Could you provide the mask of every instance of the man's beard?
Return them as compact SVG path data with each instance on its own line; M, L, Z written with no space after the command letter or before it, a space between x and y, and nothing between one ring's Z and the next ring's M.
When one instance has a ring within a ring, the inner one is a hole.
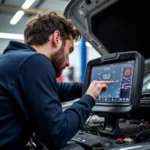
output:
M66 66L62 66L64 63L64 58L65 60L64 55L64 51L65 43L67 42L63 41L62 44L62 45L58 51L53 55L52 54L51 60L54 67L56 74L57 79L62 73L62 72L65 67Z

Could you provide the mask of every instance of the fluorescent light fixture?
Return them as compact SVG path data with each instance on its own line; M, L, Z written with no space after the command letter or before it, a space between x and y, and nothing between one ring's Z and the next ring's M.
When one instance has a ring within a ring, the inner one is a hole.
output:
M10 21L10 24L14 25L21 19L25 12L23 11L17 11L16 13Z
M21 11L17 11L16 13L10 21L10 24L13 25L17 24L17 23L22 17L25 13L24 11L20 10ZM27 0L23 3L22 7L23 9L27 9L33 4L35 0Z
M7 33L1 33L0 31L0 38L3 39L9 39L20 40L24 40L24 38L23 34L19 34Z
M34 0L26 0L22 6L23 9L27 9L36 1Z

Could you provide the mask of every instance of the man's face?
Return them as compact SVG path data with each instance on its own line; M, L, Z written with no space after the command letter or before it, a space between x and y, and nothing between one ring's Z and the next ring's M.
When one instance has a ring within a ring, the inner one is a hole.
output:
M67 41L62 41L61 47L55 52L51 58L52 63L56 72L56 77L59 77L62 73L62 72L66 67L70 65L69 59L69 55L73 50L73 40L72 38L70 39L65 40Z

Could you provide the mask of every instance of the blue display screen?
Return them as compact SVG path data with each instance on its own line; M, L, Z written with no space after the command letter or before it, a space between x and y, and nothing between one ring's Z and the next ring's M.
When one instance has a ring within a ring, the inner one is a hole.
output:
M109 84L108 86L108 90L107 91L100 94L98 99L97 101L98 103L105 102L105 103L110 102L130 102L130 96L132 84L133 74L134 65L134 61L129 61L125 62L122 62L113 64L98 66L96 66L92 68L91 77L91 81L96 80L100 81L107 80L113 81L113 84Z

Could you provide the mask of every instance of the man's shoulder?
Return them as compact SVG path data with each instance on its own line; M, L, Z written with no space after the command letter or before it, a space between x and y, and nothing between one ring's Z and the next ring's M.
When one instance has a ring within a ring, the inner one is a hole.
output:
M7 55L10 59L14 59L19 61L20 60L24 60L29 58L29 57L39 54L36 52L32 51L18 50L20 51L11 52L7 54L5 54L7 58Z
M2 56L1 57L5 58L2 60L5 60L5 62L11 65L11 64L14 65L18 65L16 66L24 64L24 62L26 62L28 60L33 59L31 58L38 59L40 58L43 59L41 58L46 59L48 58L42 54L41 54L37 52L31 51L20 50L18 51L12 52L5 54Z
M36 52L30 51L19 50L17 53L17 51L15 52L10 52L6 54L0 56L1 63L0 64L0 68L5 71L2 72L7 72L7 74L17 74L22 67L23 66L27 63L29 64L28 66L34 62L37 64L36 62L38 62L39 65L39 62L43 62L44 61L48 62L47 57L42 54ZM7 65L7 69L6 67Z

